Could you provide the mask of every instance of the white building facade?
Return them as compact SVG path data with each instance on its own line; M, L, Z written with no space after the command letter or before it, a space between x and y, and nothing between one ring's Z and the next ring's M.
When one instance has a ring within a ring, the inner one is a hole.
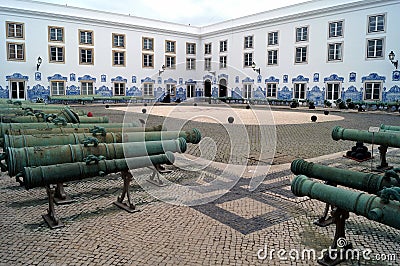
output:
M317 0L202 27L189 26L124 15L24 0L0 0L0 23L4 25L0 35L3 44L0 58L3 63L0 68L0 98L35 100L57 95L96 95L108 97L124 96L135 97L156 101L160 100L169 92L173 101L205 96L276 100L307 99L321 105L325 100L350 99L354 101L395 102L400 99L400 73L387 57L390 52L400 54L400 2L396 0L373 1L369 0Z

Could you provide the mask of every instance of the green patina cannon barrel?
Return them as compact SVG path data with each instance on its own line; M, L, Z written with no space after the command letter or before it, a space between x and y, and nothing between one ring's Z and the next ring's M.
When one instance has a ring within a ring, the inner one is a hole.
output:
M385 187L400 186L400 183L395 179L388 176L383 176L375 174L369 173L364 173L342 169L330 167L313 163L311 162L307 162L301 159L296 159L291 164L291 170L294 174L299 175L305 175L311 178L315 178L321 180L348 187L374 194L378 193L380 191Z
M58 128L62 127L65 128L93 128L99 125L95 124L75 124L69 123L65 125L61 124L47 123L0 123L0 137L3 137L8 129L12 130L17 129L37 129ZM100 127L109 128L115 128L138 127L138 124L134 123L105 123L100 125L102 126Z
M335 126L332 131L332 138L337 141L341 139L346 140L358 141L366 143L372 143L385 146L392 147L400 147L400 135L395 133L380 132L374 133L366 131L353 129L346 129L339 126Z
M25 135L4 135L4 148L11 147L16 148L40 146L64 145L71 144L81 144L93 142L108 143L135 142L174 139L180 137L184 138L187 142L196 144L200 142L201 138L201 133L196 129L185 131L165 131L143 132L116 133L110 132L103 135L96 135L94 140L93 138L93 134L80 133L60 134Z
M400 219L398 218L400 214L400 202L390 200L388 203L384 203L380 197L370 195L360 192L356 192L332 186L319 183L320 182L313 181L303 175L296 176L291 184L291 189L294 194L295 195L300 197L305 196L325 202L344 210L363 216L367 218L400 230Z
M88 128L55 128L33 129L18 129L6 130L6 135L26 135L49 134L58 134L81 133L91 133L100 134L103 132L132 132L155 131L162 131L162 124L157 126L142 128L144 127L136 127L114 128L104 128L100 127Z
M14 176L23 170L24 167L51 165L76 162L81 162L90 155L103 156L107 159L116 159L154 155L164 153L167 151L181 153L185 152L187 147L185 139L181 138L171 140L154 141L138 142L116 143L105 144L107 143L100 143L96 146L72 145L49 146L17 148L7 148L6 153L6 159L9 176Z
M79 123L84 124L104 123L109 123L109 121L108 117L103 116L95 117L79 116Z
M400 131L400 126L387 125L381 124L380 127L382 130L387 130L396 131Z
M158 164L172 164L174 161L174 156L171 152L167 152L163 154L147 156L121 159L107 160L100 160L96 163L92 163L88 164L84 162L70 163L33 167L25 167L23 173L24 186L27 189L38 187L42 187L51 184L55 184L95 177L117 172L129 170L128 164L132 168L141 168Z

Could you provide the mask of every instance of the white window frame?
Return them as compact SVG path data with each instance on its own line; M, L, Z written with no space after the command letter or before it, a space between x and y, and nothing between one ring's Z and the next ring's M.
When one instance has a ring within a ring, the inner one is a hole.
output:
M166 86L166 93L169 93L171 97L175 97L176 93L176 84L171 83L167 83Z
M25 61L25 43L19 43L11 42L7 42L7 60L10 61ZM13 50L15 51L12 57L11 54L12 56L11 52ZM21 53L18 52L21 51ZM21 55L23 56L20 56Z
M328 39L335 38L342 38L344 35L344 20L336 20L338 21L333 21L328 23ZM331 29L331 25L335 26L334 27L334 31L332 33ZM341 24L340 35L338 29L339 27L339 23Z
M112 53L112 65L118 67L125 67L126 61L126 52L123 50L113 50ZM122 60L120 59L122 58ZM122 57L121 56L122 54Z
M61 80L52 80L50 83L51 90L51 94L52 96L61 95L65 95L65 81ZM60 90L60 86L62 83L62 87ZM56 93L53 92L57 91L56 92ZM56 85L55 87L53 86Z
M80 49L79 47L79 63L83 65L93 65L94 63L94 49L92 48L85 48L81 47ZM89 50L91 52L90 59L92 60L88 60L89 58ZM83 56L82 52L85 51L85 53Z
M64 29L63 27L53 26L48 26L48 41L51 42L55 42L64 43L65 40L63 39L65 38ZM59 38L60 34L61 36L61 41ZM54 33L53 35L52 33L53 31ZM54 38L53 37L54 34Z
M125 49L126 45L125 43L126 37L125 39L125 34L113 33L112 34L112 48L123 49Z
M268 32L267 39L267 45L270 46L274 46L279 45L279 31L270 31L272 32Z
M383 59L385 54L385 38L381 37L383 38L375 38L367 39L366 42L366 59ZM372 56L370 56L369 51L370 45L369 45L371 41L374 41L374 46L373 44L374 50L374 55ZM377 48L377 41L382 41L381 55L379 56L377 56L378 49Z
M267 65L270 66L274 66L278 65L279 53L278 49L269 49L271 50L267 50ZM271 53L274 53L272 56Z
M10 85L9 98L11 99L15 99L24 100L26 97L26 82L23 80L10 80ZM15 98L13 98L13 83L17 84L16 85L16 91L17 97ZM20 97L20 95L22 90L23 96L24 97ZM23 88L20 87L21 83Z
M186 69L189 70L195 70L196 68L196 59L194 58L186 58Z
M296 43L301 42L308 42L309 40L309 26L303 26L299 27L296 27L295 33L296 35L295 37Z
M82 45L88 45L93 46L94 44L94 36L93 31L89 30L85 30L82 29L78 30L79 34L79 44Z
M379 14L369 15L367 18L367 33L369 34L382 33L386 32L386 13L383 13ZM383 29L379 29L379 21L378 21L380 17L383 17ZM375 17L375 25L374 29L371 30L371 23L370 19Z
M91 81L81 81L81 95L94 95L94 83Z
M187 84L186 87L186 94L187 98L191 98L196 97L196 88L195 84ZM192 93L193 90L193 95Z
M211 70L211 58L205 58L204 61L204 69L207 70Z
M168 40L166 40L165 43L165 52L168 53L174 53L175 55L176 51L176 41Z
M154 84L155 83L143 83L143 95L146 96L153 96L154 94L153 90Z
M154 55L152 54L147 53L143 53L142 56L142 67L145 68L154 68Z
M308 46L297 46L299 47L295 47L295 64L307 64L308 62ZM298 49L301 49L301 61L299 61L297 56L298 52ZM304 51L303 51L305 48L305 60L303 60L304 55Z
M204 46L204 52L207 56L208 55L212 53L212 43L205 43Z
M330 101L334 101L341 98L341 89L342 85L341 82L327 82L326 85L326 92L325 99ZM337 93L337 97L335 97L335 93Z
M65 48L64 46L60 46L50 45L49 48L49 63L64 63L65 61ZM55 49L55 57L53 58L52 54L52 50ZM60 56L60 48L62 52L61 55L62 53L61 59Z
M254 47L254 35L247 35L249 36L244 36L244 49L253 49Z
M219 68L222 69L226 69L227 67L227 57L225 54L224 56L220 56L219 61Z
M247 99L251 99L252 97L253 84L251 83L243 83L243 98Z
M114 82L113 85L113 95L116 96L125 96L125 92L126 84L125 82ZM122 89L122 94L121 92Z
M243 64L244 67L252 67L253 61L253 53L251 52L249 53L244 53Z
M308 83L300 82L296 82L294 83L293 84L293 98L296 99L304 99L306 98L307 84ZM298 94L298 95L295 94L299 93ZM297 96L299 97L296 97ZM304 97L301 97L302 96Z
M327 61L330 62L342 62L343 60L343 42L337 42L333 43L328 43L327 48ZM331 46L334 46L334 49L331 49ZM339 48L336 47L340 46L339 47ZM330 53L333 52L332 54ZM331 57L332 55L332 59Z
M223 53L228 51L228 40L224 40L220 41L220 52Z
M383 83L380 81L365 81L363 85L364 91L364 95L363 97L365 101L380 101L382 98L382 91ZM367 98L367 85L369 84L373 85L371 89L371 98ZM374 98L374 91L377 89L379 90L379 96L378 98ZM379 85L379 88L377 88L376 89L376 85Z
M24 23L16 22L6 21L6 33L7 39L17 39L21 40L25 39L25 36ZM10 33L10 27L12 27L13 28ZM20 34L17 33L20 31ZM17 29L20 28L20 30Z
M266 92L267 96L265 97L273 98L277 98L278 84L277 82L269 82L267 83L266 84Z
M142 50L149 51L154 51L154 38L146 37L142 37Z
M176 67L176 58L175 56L167 55L165 57L165 67L171 69L175 69Z
M186 43L186 54L189 55L195 55L196 53L196 43Z

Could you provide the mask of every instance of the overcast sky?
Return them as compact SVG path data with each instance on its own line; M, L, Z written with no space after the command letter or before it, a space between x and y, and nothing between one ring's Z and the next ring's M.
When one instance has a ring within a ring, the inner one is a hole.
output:
M149 18L184 24L190 24L194 26L200 26L207 25L252 14L298 3L308 1L306 0L130 0L126 1L94 0L39 0L39 1L71 6L86 8L97 10L108 11L123 14Z

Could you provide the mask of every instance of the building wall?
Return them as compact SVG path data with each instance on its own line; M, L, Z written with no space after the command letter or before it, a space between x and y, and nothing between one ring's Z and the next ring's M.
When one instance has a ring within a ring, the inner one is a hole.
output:
M314 1L202 27L188 26L136 17L35 2L0 0L0 24L4 25L0 33L3 50L0 54L0 60L6 63L0 68L0 97L10 97L10 81L21 80L26 82L26 89L31 90L35 88L36 93L27 93L26 97L35 99L41 90L48 93L51 78L65 78L67 88L80 89L80 78L93 79L95 88L112 89L114 79L126 81L126 95L138 95L142 89L142 81L154 81L155 98L162 96L167 83L174 83L180 92L186 92L186 82L196 82L197 96L204 95L204 86L202 80L212 80L213 96L219 96L218 85L221 79L227 79L227 96L240 97L244 95L244 84L252 84L252 98L266 98L266 82L276 83L278 88L277 99L293 99L294 82L304 83L307 90L305 97L321 104L325 98L327 82L340 82L340 98L364 99L364 80L382 82L380 101L391 101L399 99L400 73L394 69L387 56L392 49L399 56L400 35L397 27L400 23L400 3L394 0L374 1L343 0L334 2L327 0ZM6 21L24 22L25 38L19 42L25 43L25 60L21 62L7 61L6 42L11 40L6 38ZM50 63L48 51L48 26L64 27L65 37L65 64ZM79 29L90 30L94 32L94 65L79 65ZM126 65L122 67L112 66L112 33L126 34ZM142 37L154 38L154 67L149 69L142 68ZM176 69L167 69L159 76L159 71L165 62L165 40L176 40ZM272 47L278 49L278 65L267 66L267 52L271 47L267 45L267 36L270 31L279 31L279 45ZM366 59L366 43L368 38L384 37L383 56L377 59ZM367 33L367 25L368 15L385 14L385 32L373 34ZM339 40L343 46L343 60L339 62L327 62L328 43ZM344 37L335 39L328 39L328 23L342 19L344 23ZM196 70L186 70L186 42L196 43L196 66ZM295 46L307 45L308 53L307 64L294 64ZM307 42L295 43L295 28L308 25L309 37ZM245 51L253 52L253 60L260 69L260 76L252 68L242 66ZM211 70L204 69L204 50L206 43L212 43ZM253 49L244 49L244 36L253 36L254 45ZM227 68L219 69L219 55L227 55ZM219 53L219 44L221 40L228 40L228 50L224 53ZM38 71L35 70L38 56L44 59Z

